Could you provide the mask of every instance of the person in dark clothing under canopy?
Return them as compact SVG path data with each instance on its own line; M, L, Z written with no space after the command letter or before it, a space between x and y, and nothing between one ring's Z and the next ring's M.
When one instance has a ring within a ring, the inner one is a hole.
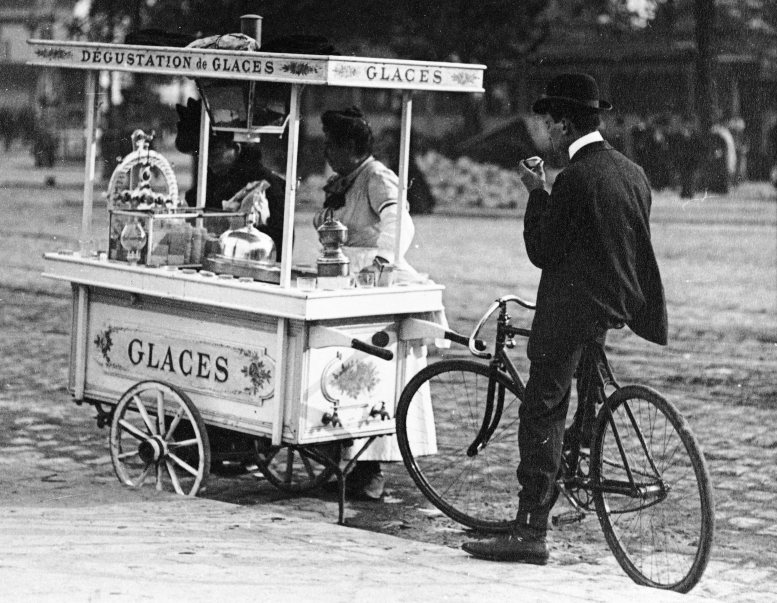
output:
M280 261L282 248L285 195L285 179L271 170L262 163L262 153L257 145L234 142L232 133L224 132L217 132L210 135L207 187L205 198L205 208L222 211L224 203L249 184L266 180L270 185L266 192L269 208L269 215L265 222L256 225L257 229L271 237L275 245L277 261ZM175 147L182 152L196 155L199 147L200 102L190 99L186 107L178 105L179 121ZM184 195L188 205L192 206L196 205L197 189L196 184Z

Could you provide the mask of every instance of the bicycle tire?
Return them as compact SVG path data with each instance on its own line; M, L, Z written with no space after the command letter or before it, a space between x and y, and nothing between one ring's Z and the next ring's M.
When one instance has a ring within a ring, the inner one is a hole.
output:
M696 439L684 418L675 407L656 391L644 386L625 386L609 397L598 416L592 454L592 479L595 508L608 545L620 565L630 578L640 585L686 593L698 583L709 561L714 534L714 507L711 483L705 460ZM612 427L614 423L634 479L645 487L641 497L611 492L613 485L628 483L628 478ZM645 442L643 448L634 426L636 422ZM653 463L649 463L645 448L651 452ZM657 479L654 467L660 474L662 482Z
M489 366L474 361L449 359L439 361L424 368L409 382L401 394L396 413L397 437L405 467L416 484L430 502L449 517L468 527L485 532L507 532L515 523L519 487L516 472L519 459L518 444L518 411L522 398L512 380L502 373L497 373L497 383L505 392L505 403L500 421L486 446L473 456L467 456L467 450L481 429L489 377ZM414 456L411 443L417 434L408 431L408 426L418 424L412 419L414 414L428 408L430 403L434 418L437 454Z

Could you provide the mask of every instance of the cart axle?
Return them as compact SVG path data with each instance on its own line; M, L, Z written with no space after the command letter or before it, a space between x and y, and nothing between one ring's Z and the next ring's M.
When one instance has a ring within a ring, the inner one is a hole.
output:
M156 462L165 456L166 456L168 451L166 442L160 436L153 436L153 437L140 443L138 447L138 453L141 459L146 463Z

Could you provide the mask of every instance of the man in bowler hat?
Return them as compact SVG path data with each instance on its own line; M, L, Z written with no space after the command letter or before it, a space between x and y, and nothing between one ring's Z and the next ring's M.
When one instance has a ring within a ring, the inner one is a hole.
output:
M477 558L543 564L549 559L546 537L548 516L558 496L555 480L560 467L571 384L584 344L594 340L603 345L607 329L627 325L638 335L661 346L667 343L667 319L663 288L650 237L651 191L644 170L606 143L598 130L601 112L611 109L611 104L601 99L595 79L585 74L562 74L549 82L545 95L533 104L533 112L544 116L549 138L556 151L567 152L571 162L557 177L549 194L545 189L545 174L541 162L520 162L520 178L530 193L524 219L524 238L528 257L542 272L537 295L537 307L526 352L531 363L524 401L520 409L518 480L521 486L516 524L510 534L497 538L464 543L463 549Z

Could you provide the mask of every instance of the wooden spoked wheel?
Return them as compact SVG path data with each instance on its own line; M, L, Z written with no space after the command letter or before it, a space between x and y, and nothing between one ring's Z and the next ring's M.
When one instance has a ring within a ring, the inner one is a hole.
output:
M340 460L340 443L334 443L304 446L285 445L281 447L271 446L269 440L262 438L255 440L256 462L261 472L269 482L282 491L292 493L304 492L320 486L328 480L334 472L334 468ZM331 460L331 465L320 462L320 455Z
M194 496L207 480L210 470L210 448L206 428L199 412L187 395L174 387L162 382L147 381L137 383L122 395L114 411L110 432L110 451L115 472L121 482L136 489L146 484L154 484L157 490L172 490L181 495Z

